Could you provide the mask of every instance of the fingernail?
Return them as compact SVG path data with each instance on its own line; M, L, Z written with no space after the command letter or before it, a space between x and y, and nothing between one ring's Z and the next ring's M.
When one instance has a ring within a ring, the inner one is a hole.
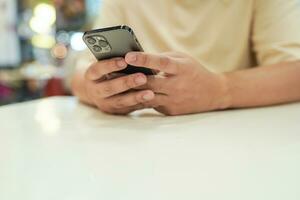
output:
M137 58L136 54L132 53L129 53L127 56L127 61L130 62L134 62L138 59Z
M143 99L147 101L152 100L154 97L154 93L150 92L146 93L148 94L143 95Z
M147 80L146 79L144 76L140 75L136 77L135 80L136 84L140 85L145 84Z
M126 67L127 64L126 63L124 60L119 60L117 61L117 65L119 68L123 68Z

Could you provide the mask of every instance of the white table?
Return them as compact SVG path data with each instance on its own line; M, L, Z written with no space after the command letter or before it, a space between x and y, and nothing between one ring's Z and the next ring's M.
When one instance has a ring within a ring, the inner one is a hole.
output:
M74 98L61 97L2 107L0 109L0 200L195 200L300 200L300 103L265 108L227 111L177 117L165 117L151 111L138 112L128 117L105 115L92 108L79 104Z

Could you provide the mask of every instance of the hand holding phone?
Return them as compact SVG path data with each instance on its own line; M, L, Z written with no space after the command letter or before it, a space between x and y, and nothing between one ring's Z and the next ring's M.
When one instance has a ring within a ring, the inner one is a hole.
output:
M86 72L83 79L84 93L87 98L86 102L97 107L102 111L112 114L127 114L133 111L145 108L145 103L154 99L154 92L148 89L140 89L148 82L146 75L154 75L155 73L151 69L142 67L136 67L128 64L125 60L125 56L128 52L137 51L143 51L132 30L126 26L118 26L89 31L84 34L83 39L86 44L98 61L91 65ZM141 88L138 90L135 88Z
M114 58L96 62L91 65L86 72L83 77L84 82L82 82L83 86L83 92L87 99L86 103L96 106L100 110L107 113L114 114L127 114L133 111L145 108L145 103L146 103L154 99L154 92L148 89L142 89L136 90L136 88L144 86L148 82L146 75L142 73L136 73L128 75L123 76L115 77L111 79L106 79L107 74L117 74L118 71L123 70L127 67L127 64L123 58Z

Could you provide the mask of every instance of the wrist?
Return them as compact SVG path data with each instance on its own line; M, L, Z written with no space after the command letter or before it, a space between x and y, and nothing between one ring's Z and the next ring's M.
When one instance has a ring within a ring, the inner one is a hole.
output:
M218 74L219 84L219 89L218 93L219 93L218 97L217 110L224 110L232 107L232 97L230 87L230 77L225 73L220 73L222 74Z

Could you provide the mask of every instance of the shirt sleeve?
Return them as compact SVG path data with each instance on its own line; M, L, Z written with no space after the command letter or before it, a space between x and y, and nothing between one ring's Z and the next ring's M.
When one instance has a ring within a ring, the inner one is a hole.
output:
M260 65L265 65L277 63L279 62L296 60L300 59L300 0L255 0L253 24L253 32L252 39L253 45L257 60Z

